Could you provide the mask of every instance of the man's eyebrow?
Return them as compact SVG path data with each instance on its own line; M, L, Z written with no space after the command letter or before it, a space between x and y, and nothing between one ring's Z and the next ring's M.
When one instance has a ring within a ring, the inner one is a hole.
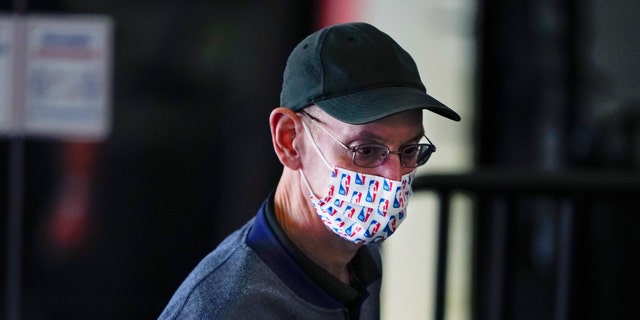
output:
M367 140L380 141L384 141L384 137L381 136L373 132L369 131L362 131L355 134L352 138L351 136L351 140Z
M369 140L376 141L381 143L385 141L385 137L382 136L374 132L370 131L363 131L356 134L348 140L354 141L361 140ZM416 134L414 137L409 139L405 142L402 144L406 144L416 142L416 143L420 141L424 135L424 131L420 131L420 133Z

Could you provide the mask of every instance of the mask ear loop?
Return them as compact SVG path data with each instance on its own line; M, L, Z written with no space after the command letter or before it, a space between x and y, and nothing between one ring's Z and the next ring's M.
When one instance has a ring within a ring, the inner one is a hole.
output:
M307 136L311 141L314 148L322 160L328 168L329 170L333 170L333 169L323 155L309 131L309 129L304 121L302 121L302 124L304 128L305 133ZM307 188L309 192L309 195L313 197L314 198L318 199L314 192L313 191L303 170L301 169L300 168L300 172L302 179L303 182Z

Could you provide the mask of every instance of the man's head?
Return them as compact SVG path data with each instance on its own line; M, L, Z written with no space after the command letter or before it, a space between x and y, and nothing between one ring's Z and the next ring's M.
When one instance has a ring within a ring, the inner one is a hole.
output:
M273 110L270 120L274 149L285 169L280 183L288 198L304 196L321 219L323 223L341 237L357 243L380 240L391 234L406 215L404 210L411 192L410 186L415 168L425 162L435 147L424 134L422 123L422 110L426 109L456 121L460 120L458 114L427 94L421 81L414 60L394 40L374 27L363 22L337 25L320 30L303 40L292 52L285 68L280 108ZM377 210L379 214L375 221L370 221L370 216L363 214L356 218L347 208L360 208L355 211ZM351 177L348 181L339 179L344 175ZM350 199L360 199L357 203Z
M403 111L415 109L426 109L456 121L460 120L459 115L426 93L426 89L422 83L415 63L409 54L398 45L391 37L367 23L349 23L336 25L317 31L306 38L295 47L288 59L284 74L280 105L297 112L311 105L316 105L329 115L343 122L351 124L361 124L371 122Z

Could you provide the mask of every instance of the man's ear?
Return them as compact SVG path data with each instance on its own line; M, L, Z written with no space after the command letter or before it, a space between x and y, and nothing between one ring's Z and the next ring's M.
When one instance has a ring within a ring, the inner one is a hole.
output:
M300 169L300 154L295 148L294 142L298 135L302 127L299 116L293 111L286 108L280 107L275 109L271 112L269 120L273 146L276 154L282 164L290 169L295 170Z

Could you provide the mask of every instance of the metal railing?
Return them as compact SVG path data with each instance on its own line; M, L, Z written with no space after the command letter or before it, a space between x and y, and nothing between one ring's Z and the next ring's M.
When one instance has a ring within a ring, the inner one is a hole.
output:
M590 195L617 196L640 195L640 172L586 171L551 172L535 172L500 170L484 170L460 174L432 174L417 176L413 183L414 192L435 192L439 199L439 216L436 275L434 311L434 319L441 320L445 318L445 307L450 209L451 196L455 193L471 194L479 199L498 196L510 197L527 195L540 195L573 199ZM559 252L560 256L557 269L556 302L555 319L567 319L570 296L571 259L569 254L572 247L574 214L573 210L565 210L562 219L564 227L560 236ZM502 309L504 302L500 300L495 307ZM492 318L501 319L500 310L497 316Z

